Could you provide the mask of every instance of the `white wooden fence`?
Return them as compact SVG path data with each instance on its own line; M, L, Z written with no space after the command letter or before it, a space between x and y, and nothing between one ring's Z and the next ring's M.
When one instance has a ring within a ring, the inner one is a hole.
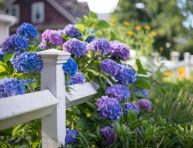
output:
M44 51L38 53L42 57L44 65L43 69L41 73L41 91L32 93L5 98L0 99L0 131L18 124L26 122L39 118L41 118L42 130L42 148L55 148L65 145L66 121L66 111L67 107L79 104L91 98L97 94L97 86L91 83L80 84L72 86L72 92L65 92L65 79L64 72L62 68L62 64L65 63L70 56L70 54L66 52L55 50L57 49L52 49Z
M184 55L184 60L181 61L179 60L180 54L179 52L173 51L172 53L171 51L170 57L171 55L171 59L170 61L166 60L162 61L161 64L163 64L163 68L162 66L161 71L172 71L172 77L175 79L179 77L179 68L182 67L185 69L185 78L190 78L192 69L193 69L193 54L192 56L189 52L185 52Z

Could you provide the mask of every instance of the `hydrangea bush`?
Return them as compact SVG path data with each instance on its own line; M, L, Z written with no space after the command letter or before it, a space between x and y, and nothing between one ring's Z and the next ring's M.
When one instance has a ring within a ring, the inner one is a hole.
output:
M136 65L128 65L127 61L130 59L130 50L128 46L115 38L110 39L108 35L109 34L101 36L100 32L105 29L108 30L109 25L107 22L97 20L96 25L90 25L86 18L76 25L68 25L64 28L59 30L52 30L48 29L43 32L39 41L37 38L37 31L33 25L26 23L22 24L17 30L17 34L12 35L1 44L1 53L3 53L0 64L7 71L2 71L0 83L0 98L21 94L28 92L32 92L39 89L40 84L39 73L43 67L43 62L36 52L53 48L65 51L70 52L72 56L62 67L65 73L66 79L65 85L68 87L71 85L81 84L87 81L97 83L100 87L98 90L98 94L90 101L67 110L67 133L65 141L66 141L66 146L72 145L76 146L89 147L92 145L103 147L106 145L111 146L119 144L123 140L117 132L117 130L122 130L114 126L120 123L125 124L126 128L130 128L129 126L133 121L132 117L140 118L145 111L147 113L152 111L152 104L144 94L145 98L136 95L140 89L148 89L149 87L148 79L144 77L147 73L143 67L139 60L138 60ZM131 132L135 132L135 129L131 129Z

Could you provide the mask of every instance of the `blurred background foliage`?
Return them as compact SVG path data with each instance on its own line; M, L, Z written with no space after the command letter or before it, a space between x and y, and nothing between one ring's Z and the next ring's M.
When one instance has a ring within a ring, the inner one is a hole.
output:
M120 0L118 9L117 10L112 17L117 19L121 24L125 21L131 22L135 22L142 25L148 24L155 30L157 35L155 39L154 45L153 45L155 50L161 51L163 56L169 57L169 52L173 50L177 50L182 52L185 51L189 51L193 53L193 45L192 41L193 37L192 24L193 2L192 0L156 0Z

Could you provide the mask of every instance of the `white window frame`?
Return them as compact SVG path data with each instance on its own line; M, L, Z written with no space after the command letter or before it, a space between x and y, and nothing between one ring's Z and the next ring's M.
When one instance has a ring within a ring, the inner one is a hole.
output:
M17 17L18 20L16 21L19 22L20 18L20 8L19 4L15 4L11 6L10 7L8 10L8 14L13 16ZM15 9L16 13L17 14L13 15L13 9Z
M32 13L31 11L32 17L32 22L35 23L43 23L45 19L45 9L44 2L36 2L32 4L32 10L31 8ZM39 9L40 13L40 18L39 21L36 17L36 13L37 7Z

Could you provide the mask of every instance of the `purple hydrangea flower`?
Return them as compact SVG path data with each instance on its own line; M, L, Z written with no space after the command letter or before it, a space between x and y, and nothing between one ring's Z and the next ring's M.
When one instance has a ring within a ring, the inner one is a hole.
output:
M117 75L117 73L118 73L120 68L119 64L118 64L114 61L110 59L106 59L102 61L100 67L101 71L107 73L107 74L111 74L113 76Z
M105 55L110 53L111 51L111 47L109 42L105 39L99 39L101 38L97 39L93 41L89 44L88 44L87 48L95 51L100 52Z
M140 99L138 100L137 101L137 105L138 105L140 110L142 110L151 111L152 109L152 104L150 100L146 99Z
M70 52L72 54L80 58L82 56L87 53L86 47L84 43L84 42L81 41L77 39L73 38L74 39L69 40L63 44L63 47L64 51Z
M78 70L78 66L75 60L71 58L69 58L67 62L63 64L62 68L63 68L64 71L70 76L74 76L75 74Z
M37 53L33 52L26 52L22 53L16 56L13 61L13 66L15 71L18 72L28 73L31 72L40 72L42 70L43 66L43 62L39 55Z
M106 145L110 145L114 143L115 139L115 132L113 128L114 127L108 126L104 126L106 127L101 128L100 133L102 137L103 139L104 137L104 144Z
M113 42L110 42L112 52L111 50L111 53L112 57L120 58L120 59L125 61L129 59L130 55L130 52L128 46L126 44L115 41L111 41Z
M148 89L138 88L137 87L134 91L134 93L139 93L143 98L147 98L149 94L149 93Z
M81 84L85 82L86 80L84 74L80 72L77 73L71 77L70 78L70 85Z
M5 40L1 46L3 48L1 49L4 54L16 51L25 51L27 50L29 46L29 42L28 39L27 39L24 37L23 36L14 34L15 35L12 35Z
M129 66L125 65L121 65L119 70L116 76L115 77L116 81L117 79L119 83L124 84L132 84L136 81L137 77L137 75L134 69L133 69Z
M97 106L97 111L99 112L99 116L102 118L107 119L109 119L113 121L119 119L123 112L121 107L118 101L116 100L118 99L107 97L109 96L102 96L99 100L98 99L96 104Z
M66 145L69 144L75 144L76 140L76 139L79 135L77 130L74 130L67 128L66 131L65 143Z
M22 82L22 81L11 78L7 78L0 80L0 98L9 97L9 96L13 96L21 94L24 94L25 92L25 87L23 83Z
M110 97L115 98L119 101L120 101L125 98L125 99L129 99L130 95L130 92L127 86L121 84L118 84L114 85L110 87L107 88L105 92L105 94L109 96Z
M128 103L124 103L124 105L126 113L127 113L131 110L136 111L134 112L139 113L139 108L135 103L127 102Z
M28 23L24 23L18 27L17 30L17 34L21 35L27 38L37 38L38 33L36 29L32 24Z
M42 41L40 44L40 47L43 48L43 47L56 46L62 46L63 42L63 39L61 35L58 31L54 30L47 29L42 33L41 37Z
M66 26L62 32L62 34L65 34L73 38L75 38L83 35L81 33L78 29L76 29L75 25L70 24Z

